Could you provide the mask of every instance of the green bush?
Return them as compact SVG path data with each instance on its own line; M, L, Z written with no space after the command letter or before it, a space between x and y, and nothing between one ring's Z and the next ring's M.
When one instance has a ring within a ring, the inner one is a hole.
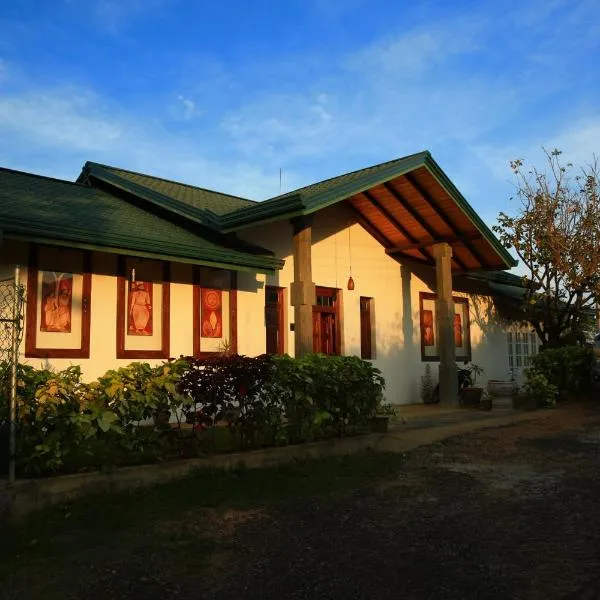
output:
M380 407L385 383L379 370L357 357L331 357L315 354L300 358L260 356L253 358L229 354L206 359L183 358L167 361L155 367L141 361L108 372L89 384L81 382L81 370L77 365L59 372L18 365L17 427L17 469L19 476L35 476L153 461L175 456L193 456L204 450L214 452L224 424L228 426L231 442L236 440L239 448L315 440L330 435L343 435L362 426ZM8 398L0 395L0 470L6 469L8 407ZM178 426L159 425L159 413L176 416ZM6 381L7 367L0 364L0 381ZM184 427L183 417L192 427ZM151 426L153 416L157 426Z
M525 392L534 407L555 406L558 396L558 389L554 384L550 383L544 374L534 369L525 369L526 378L525 387Z
M543 375L549 383L555 386L562 397L569 393L583 389L589 384L590 380L593 361L593 353L591 349L579 346L567 346L559 348L544 349L532 358L531 369Z
M273 371L269 386L269 394L279 396L283 400L285 415L292 440L300 439L304 440L322 436L330 429L343 436L348 426L353 427L364 425L369 417L373 415L380 404L385 383L380 371L369 362L353 356L327 356L319 354L311 354L299 359L293 359L287 356L273 357Z

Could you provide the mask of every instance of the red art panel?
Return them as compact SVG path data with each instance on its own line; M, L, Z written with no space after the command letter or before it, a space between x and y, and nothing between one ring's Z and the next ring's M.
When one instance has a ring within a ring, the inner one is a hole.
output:
M433 310L423 310L421 316L421 327L423 343L424 346L434 346L435 344L434 327Z
M152 302L153 286L152 282L134 281L136 282L129 282L129 289L128 298L129 302L127 324L127 334L133 336L153 336L153 307Z
M40 332L48 332L71 333L72 304L73 280L73 275L69 273L49 272L44 271L42 275Z
M455 346L461 348L463 345L463 338L462 319L460 314L456 313L454 316L454 336Z
M222 291L215 289L203 289L201 291L201 336L208 338L222 338Z

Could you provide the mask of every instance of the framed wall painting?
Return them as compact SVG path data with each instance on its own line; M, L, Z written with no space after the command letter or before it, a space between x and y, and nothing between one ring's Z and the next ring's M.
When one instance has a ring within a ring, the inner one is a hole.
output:
M31 245L30 249L27 282L25 356L31 358L89 358L90 349L91 273L91 256L89 252L55 247L44 247L42 253L37 245Z
M117 358L141 359L146 358L170 358L170 274L169 263L151 260L134 259L120 256L118 262L117 289L117 302L116 351Z
M193 315L193 352L195 357L200 357L216 355L226 350L230 352L237 352L237 272L198 266L194 268Z
M421 356L423 361L439 361L438 341L439 335L437 328L436 302L437 296L432 293L420 292L419 299ZM469 314L469 303L468 298L460 297L453 297L455 308L453 323L453 331L457 362L467 362L471 360L470 323Z

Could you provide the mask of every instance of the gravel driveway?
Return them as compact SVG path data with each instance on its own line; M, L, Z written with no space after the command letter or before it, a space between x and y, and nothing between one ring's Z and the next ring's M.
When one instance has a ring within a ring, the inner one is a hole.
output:
M156 599L170 598L236 600L355 599L544 599L563 598L589 600L600 597L600 404L587 403L544 412L538 420L482 430L423 447L405 454L374 456L369 461L388 461L379 476L367 475L343 490L332 484L326 492L303 494L300 499L293 490L274 503L208 504L142 521L142 529L96 541L89 535L73 555L59 558L30 556L42 562L21 562L0 590L0 598ZM64 544L75 543L81 532L73 525L56 529ZM296 478L289 482L299 489Z
M397 476L391 480L381 481L340 497L322 498L300 504L291 504L253 518L235 530L214 567L202 598L230 599L317 599L524 598L600 598L600 412L590 407L576 407L542 424L528 423L482 431L420 449L398 458Z

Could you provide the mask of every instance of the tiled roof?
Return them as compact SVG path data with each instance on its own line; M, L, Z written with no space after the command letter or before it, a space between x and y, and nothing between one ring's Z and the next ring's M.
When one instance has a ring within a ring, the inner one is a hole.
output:
M88 246L109 251L126 251L132 254L149 255L194 263L239 266L251 269L270 271L279 267L281 262L272 256L258 255L238 250L232 242L223 239L223 243L195 234L188 228L182 227L104 191L78 184L7 169L0 168L0 229L6 234L18 235L25 238L71 245Z
M143 186L149 189L198 209L209 210L218 215L226 214L256 204L251 200L177 182L119 168L95 163L87 163L87 166L94 166L99 167L135 184Z

